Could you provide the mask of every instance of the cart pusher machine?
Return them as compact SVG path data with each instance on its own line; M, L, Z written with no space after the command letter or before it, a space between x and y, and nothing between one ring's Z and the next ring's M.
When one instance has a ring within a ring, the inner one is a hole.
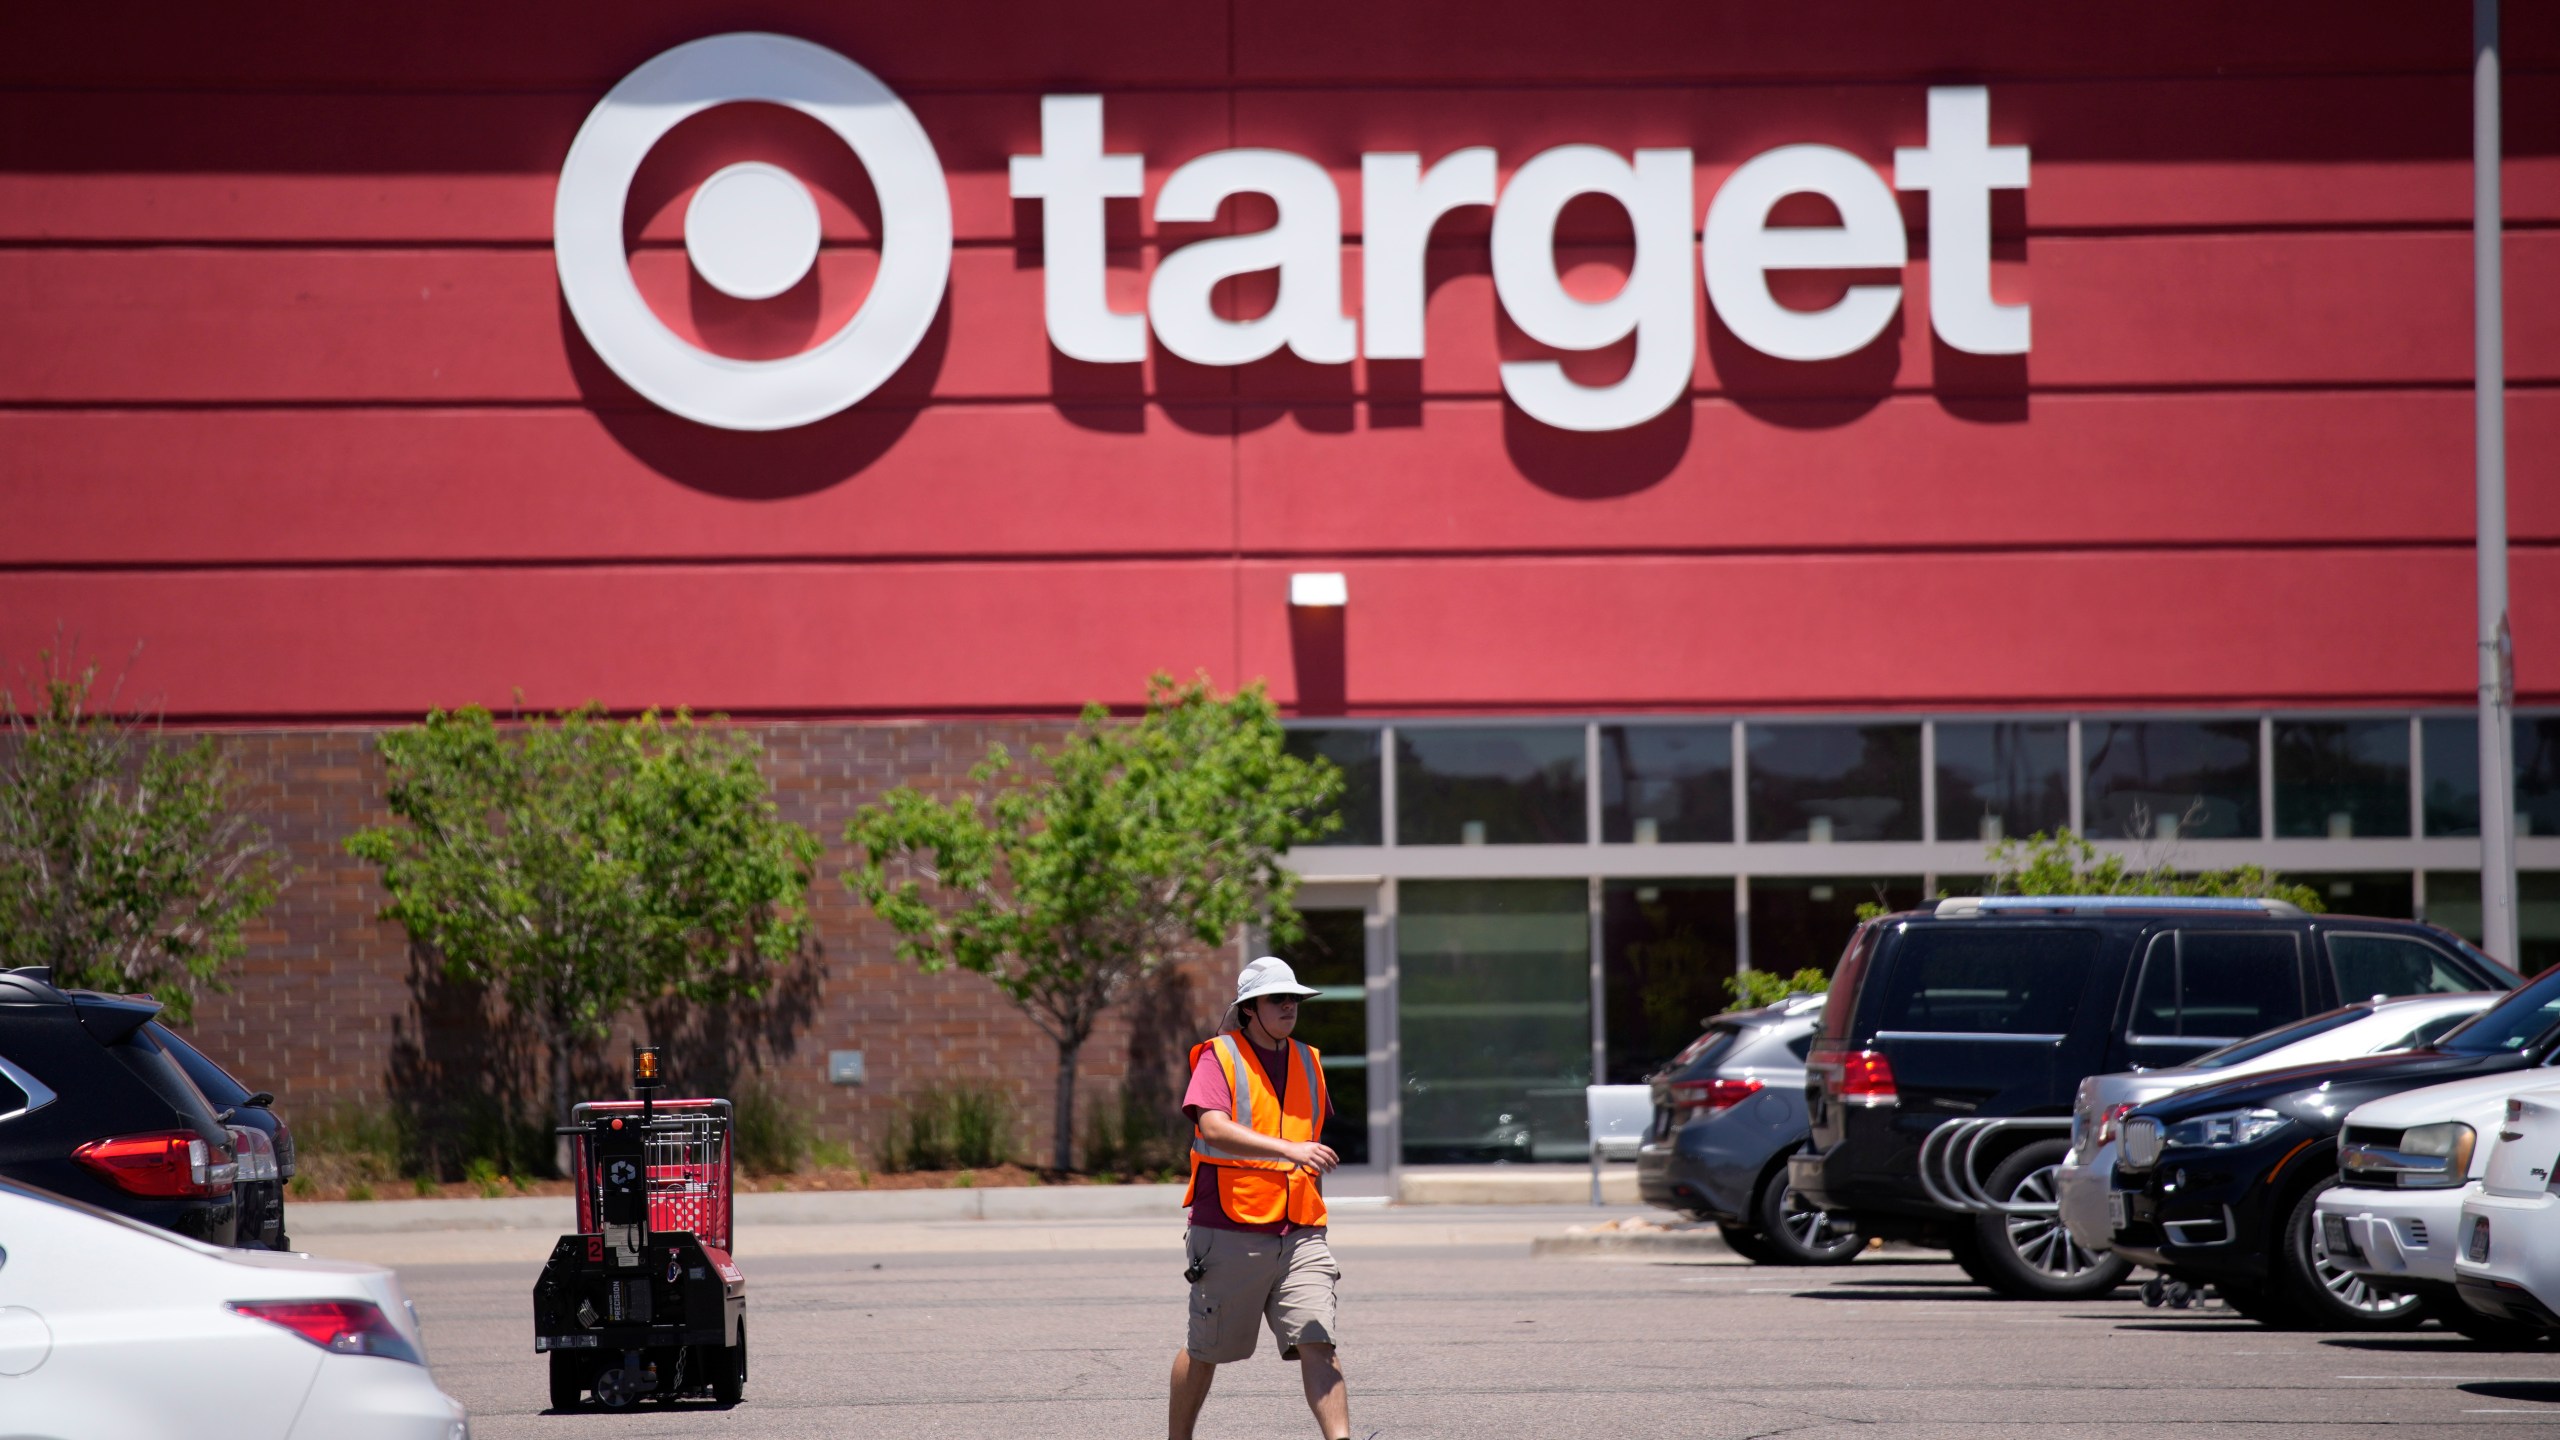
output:
M560 1237L534 1291L535 1349L548 1354L552 1408L575 1409L587 1391L607 1408L621 1408L646 1395L666 1400L699 1394L736 1404L748 1376L744 1278L731 1259L733 1170L731 1105L724 1099L662 1099L658 1047L634 1046L632 1100L580 1103L559 1133L570 1139L579 1233Z

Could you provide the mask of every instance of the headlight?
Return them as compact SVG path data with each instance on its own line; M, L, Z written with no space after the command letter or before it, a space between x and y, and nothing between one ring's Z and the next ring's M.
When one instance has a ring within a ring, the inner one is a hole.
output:
M2444 1122L2413 1128L2403 1134L2397 1147L2364 1141L2340 1147L2340 1170L2350 1181L2372 1185L2396 1185L2401 1188L2455 1188L2465 1183L2476 1146L2476 1132L2467 1124Z
M2121 1151L2124 1162L2133 1169L2147 1170L2158 1160L2163 1146L2163 1130L2158 1120L2147 1116L2137 1116L2124 1121L2121 1130Z
M2167 1146L2203 1148L2229 1148L2253 1143L2289 1123L2286 1117L2270 1109L2254 1108L2198 1116L2166 1126L2164 1139Z

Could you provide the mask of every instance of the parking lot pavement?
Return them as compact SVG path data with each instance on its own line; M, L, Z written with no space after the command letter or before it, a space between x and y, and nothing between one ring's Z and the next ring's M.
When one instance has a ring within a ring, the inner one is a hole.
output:
M1873 1253L1843 1270L1770 1269L1721 1258L1678 1262L1532 1260L1518 1239L1470 1244L1469 1236L1542 1224L1555 1231L1593 1212L1460 1216L1402 1211L1336 1220L1344 1239L1343 1346L1359 1437L1792 1437L2159 1436L2165 1434L2344 1437L2465 1427L2541 1434L2560 1424L2560 1356L2484 1353L2437 1329L2373 1339L2271 1332L2221 1312L2149 1312L2131 1297L2061 1305L1997 1301L1929 1254ZM1180 1260L1170 1239L1146 1249L992 1248L748 1255L752 1368L746 1403L726 1413L705 1404L619 1415L546 1416L542 1360L529 1349L532 1267L514 1262L406 1266L440 1381L471 1408L475 1436L942 1437L1161 1435L1166 1370L1184 1318ZM1255 1360L1223 1368L1201 1429L1203 1437L1313 1435L1291 1367L1275 1361L1267 1336Z

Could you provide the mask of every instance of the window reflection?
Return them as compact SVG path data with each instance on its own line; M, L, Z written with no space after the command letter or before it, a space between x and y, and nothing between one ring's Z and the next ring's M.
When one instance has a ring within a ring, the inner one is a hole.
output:
M2276 791L2276 834L2286 837L2405 837L2409 835L2409 728L2405 719L2336 721L2280 720L2274 724L2274 776Z
M1381 732L1365 728L1291 728L1284 741L1288 754L1303 759L1322 758L1330 761L1342 772L1343 788L1337 806L1341 826L1323 837L1306 843L1317 845L1381 845Z
M2519 953L2511 963L2524 975L2533 976L2560 962L2560 872L2521 871L2518 875ZM2476 870L2426 872L2426 920L2478 944L2484 943L2480 874Z
M1731 998L1723 982L1735 973L1734 885L1730 879L1610 881L1604 889L1603 941L1607 1082L1613 1084L1640 1083L1697 1037L1703 1018L1725 1009Z
M1718 724L1606 726L1600 730L1603 840L1610 843L1730 842L1732 834L1731 726Z
M1584 731L1579 727L1486 727L1397 729L1397 830L1399 845L1582 843L1586 840Z
M1752 968L1784 975L1806 967L1830 973L1858 922L1857 909L1862 903L1880 903L1892 912L1914 908L1923 901L1920 877L1753 877L1749 883L1750 956Z
M2083 726L2088 834L2101 839L2255 838L2261 831L2257 759L2258 724L2253 720L2232 721L2086 721Z
M2424 833L2429 836L2466 837L2480 834L2478 722L2474 717L2424 717L2421 726Z
M2068 724L2064 722L1941 722L1936 726L1937 836L1942 841L1977 840L1989 845L2007 837L2056 832L2069 826Z
M2516 835L2560 835L2560 717L2516 717L2514 724Z
M1840 842L1920 839L1920 730L1916 724L1754 724L1747 727L1748 835L1752 841Z
M2284 881L2311 887L2328 913L2400 919L2416 918L2414 878L2410 872L2304 873L2286 871L2281 874Z
M1404 882L1399 888L1398 951L1404 1158L1407 1162L1577 1159L1587 1154L1584 1089L1590 1080L1589 902L1586 881Z

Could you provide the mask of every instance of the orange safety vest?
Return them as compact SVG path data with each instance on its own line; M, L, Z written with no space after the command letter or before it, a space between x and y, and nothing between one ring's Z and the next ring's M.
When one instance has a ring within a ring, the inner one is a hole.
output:
M1286 1042L1299 1080L1289 1088L1285 1104L1242 1031L1229 1031L1192 1047L1189 1066L1195 1071L1204 1052L1216 1054L1235 1104L1234 1120L1257 1133L1289 1141L1318 1140L1329 1107L1319 1051L1294 1039ZM1325 1225L1328 1220L1318 1174L1286 1161L1225 1151L1207 1142L1195 1124L1190 1179L1182 1203L1193 1205L1203 1164L1214 1166L1219 1199L1226 1215L1239 1223L1261 1225L1283 1221L1302 1226Z

